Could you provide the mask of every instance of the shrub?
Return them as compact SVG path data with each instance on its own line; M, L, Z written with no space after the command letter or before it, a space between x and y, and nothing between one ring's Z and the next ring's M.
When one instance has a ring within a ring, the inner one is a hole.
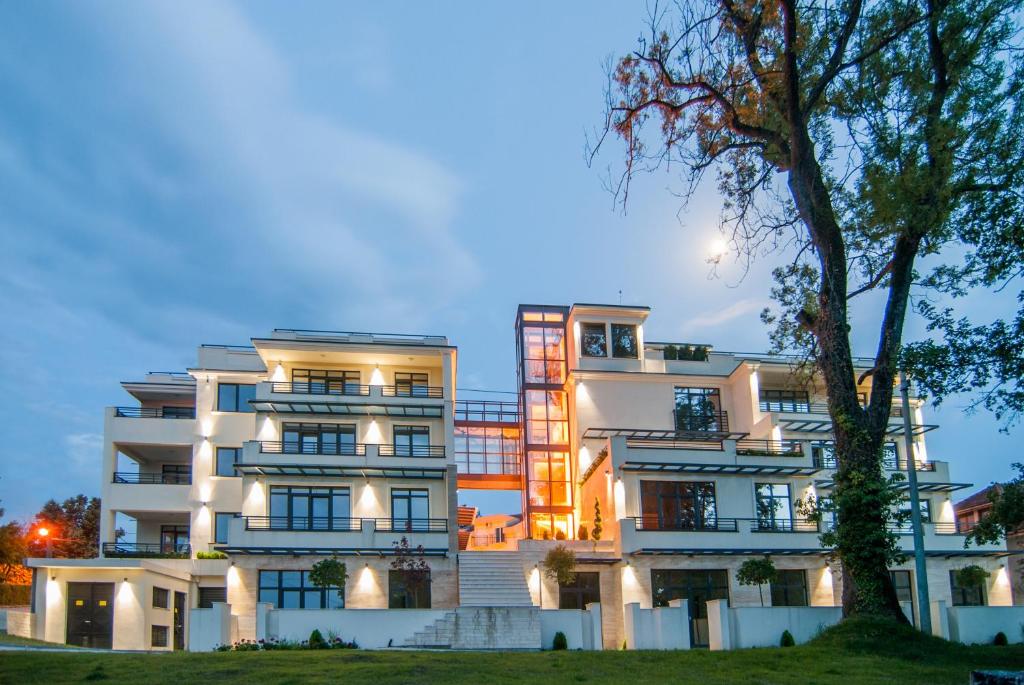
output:
M586 526L580 525L578 529L578 539L585 541L589 539L589 532Z
M560 530L555 532L555 539L558 540L563 540L567 539L565 533Z
M329 647L327 643L318 629L313 629L308 640L308 645L310 649L325 649Z
M995 636L993 641L993 645L998 646L1008 646L1008 639L1004 632L1000 631Z
M789 630L784 630L781 637L780 642L780 647L791 647L796 645L795 641L792 635Z
M602 524L603 522L600 507L599 500L595 497L594 510L594 514L592 534L593 540L600 541L603 528Z
M567 638L563 632L559 631L554 635L553 642L553 650L557 651L562 650L567 650L568 648Z
M955 571L956 578L958 583L961 587L982 587L990 575L988 571L977 565L969 565Z
M0 606L18 606L29 605L31 602L31 585L20 585L0 584Z
M546 576L556 581L561 585L571 585L575 580L576 558L574 552L561 543L549 550L541 564Z
M226 559L229 557L226 553L219 551L198 551L196 554L196 558L201 560L208 559Z

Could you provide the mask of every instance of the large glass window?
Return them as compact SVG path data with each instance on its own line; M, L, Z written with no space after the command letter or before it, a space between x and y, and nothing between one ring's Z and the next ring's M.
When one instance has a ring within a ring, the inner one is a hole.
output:
M394 531L423 531L429 529L429 497L427 489L391 489L391 500L392 526Z
M425 397L429 396L429 379L427 373L417 373L395 372L395 396L418 397Z
M645 480L640 483L641 493L642 528L654 530L688 530L717 529L718 524L717 520L715 490L714 482L651 481Z
M344 607L344 599L339 596L338 587L319 588L310 581L310 571L270 571L260 570L259 575L259 603L271 603L276 609L320 609Z
M217 411L232 412L253 413L255 409L248 403L255 398L256 385L246 384L218 383L218 398Z
M605 323L582 323L580 327L581 335L580 347L582 356L589 357L607 357L607 336Z
M565 382L566 370L564 343L564 333L561 328L550 327L524 326L522 330L524 351L524 383L561 384Z
M755 504L758 528L764 530L780 530L785 531L792 530L793 524L792 519L790 489L788 484L770 483L755 483Z
M238 514L231 512L216 512L214 522L214 542L220 544L227 544L230 524L231 520Z
M812 443L812 457L816 466L827 468L837 468L837 462L835 454L835 446L833 441L816 441ZM883 444L883 466L888 469L893 470L897 468L897 448L895 443L891 442L887 442Z
M294 454L356 455L357 451L356 438L356 426L352 424L341 424L285 423L282 427L283 440L282 445L283 453Z
M559 609L585 609L588 603L600 603L600 585L598 572L576 572L574 582L570 584L559 584Z
M360 394L360 371L352 370L296 369L292 369L292 385L295 392L306 392L312 394Z
M985 606L987 593L984 584L979 586L964 586L960 584L958 577L957 570L950 570L949 575L953 606Z
M928 499L919 499L921 518L922 522L926 523L932 521L930 505L931 501ZM911 525L911 521L910 517L911 511L911 504L909 499L902 499L899 504L899 511L906 514L907 527Z
M270 511L269 528L281 530L357 530L360 522L351 520L350 497L349 488L325 488L270 486Z
M776 580L770 584L772 606L808 606L808 595L807 574L805 570L777 570L776 575Z
M397 570L391 569L388 574L389 586L389 609L427 609L431 608L431 579L429 571L423 572L413 572L405 570Z
M199 586L198 604L198 608L212 608L213 603L227 603L227 590L226 586Z
M215 475L219 476L230 477L236 476L235 468L235 464L241 462L241 448L235 447L216 447L216 456Z
M563 391L525 390L527 434L526 440L528 444L539 445L567 445L569 441L568 426L567 394Z
M890 570L890 576L896 592L897 598L901 603L914 601L910 571L904 570Z
M809 411L809 394L805 391L792 390L762 389L760 393L760 407L761 411L802 413Z
M520 437L520 429L500 427L473 427L456 425L454 436L454 450L456 462L459 473L472 474L516 474L520 472L519 456L521 452Z
M402 425L393 427L394 456L430 456L430 431L428 426L411 426Z
M569 453L560 451L532 451L528 453L529 473L529 503L534 506L571 506L571 488L569 462Z
M634 359L638 358L637 326L628 324L617 324L613 323L611 326L612 350L612 356L618 358L630 358Z
M722 425L724 417L721 411L720 394L718 388L676 387L674 391L675 395L675 411L676 429L682 431L717 431L728 429Z

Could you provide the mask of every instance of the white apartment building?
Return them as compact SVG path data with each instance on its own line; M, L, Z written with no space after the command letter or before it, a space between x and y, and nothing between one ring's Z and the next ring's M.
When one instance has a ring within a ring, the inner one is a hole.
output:
M221 639L252 639L343 616L367 632L377 621L380 645L459 646L449 620L454 612L507 609L506 632L535 631L538 647L548 623L600 604L592 647L618 648L634 629L630 613L686 601L691 644L708 645L708 600L727 599L731 606L761 606L762 589L738 584L735 571L745 559L770 555L781 573L764 598L770 606L839 606L842 577L819 542L820 526L801 517L796 502L811 495L828 502L834 460L823 393L794 380L792 359L723 352L705 346L651 342L644 334L649 308L578 304L569 307L521 305L515 323L519 386L517 402L456 398L456 349L444 338L280 329L243 347L203 345L196 366L183 373L150 373L143 381L122 383L136 404L106 410L100 558L93 560L34 559L33 608L20 624L23 634L54 642L129 649L181 649L202 644L215 608ZM911 425L924 514L931 597L952 606L1012 604L1005 547L965 547L954 517L951 494L970 485L950 481L948 464L927 454L924 407L915 400ZM457 506L458 491L472 488L520 491L523 511L480 517ZM540 560L557 543L574 549L579 563L574 585L560 587L541 573ZM349 579L340 593L311 585L307 571L328 555L345 561ZM894 408L884 464L891 471L907 468L902 415ZM393 566L402 536L431 570L426 585ZM891 569L907 614L917 617L913 564ZM958 588L953 570L976 563L992 572L985 588ZM478 646L531 645L530 640L472 643ZM903 546L911 550L910 530L900 530Z

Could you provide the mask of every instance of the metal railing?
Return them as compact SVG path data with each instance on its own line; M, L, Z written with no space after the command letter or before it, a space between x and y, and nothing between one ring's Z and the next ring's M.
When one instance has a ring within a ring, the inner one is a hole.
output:
M519 424L520 420L519 406L517 402L513 402L490 400L456 400L454 411L455 421L513 424Z
M375 526L377 531L390 532L448 532L448 520L444 518L414 518L412 519L382 518L375 519Z
M834 469L838 468L836 457L834 455L820 454L815 454L813 461L815 467L827 469ZM903 460L898 461L894 458L884 457L882 463L883 468L890 471L907 471L907 462ZM916 461L916 470L922 472L934 472L936 468L934 462L928 462Z
M189 543L175 544L124 542L103 543L102 550L105 557L112 557L161 558L189 558L191 554L191 547Z
M443 387L439 386L418 385L409 383L411 384L382 385L382 396L387 397L433 398L443 398Z
M750 532L782 533L805 532L819 532L819 526L817 522L804 519L780 519L752 518L754 519L742 519L750 523Z
M368 396L370 386L341 380L334 381L328 380L326 381L301 381L275 382L271 383L271 392L277 394L299 394L322 395L353 396Z
M444 445L408 445L380 444L378 447L379 455L383 457L422 457L426 458L445 457L445 449Z
M457 472L464 475L521 475L520 461L518 457L508 457L502 456L495 460L496 455L487 455L475 453L471 454L456 452L455 457ZM479 458L470 460L470 457Z
M174 419L195 419L195 407L165 407L159 408L137 407L115 407L115 416L126 418L151 418Z
M258 531L271 530L316 532L320 531L341 532L360 531L362 519L358 518L337 517L281 516L245 516L245 529Z
M268 454L295 454L341 456L364 456L366 452L366 443L340 443L332 445L301 443L303 442L260 441L260 452Z
M802 442L798 440L778 440L742 439L736 441L736 454L744 456L775 456L800 457L804 455Z
M677 431L684 432L729 432L728 414L724 411L693 413L682 413L677 410L674 414L674 424Z
M192 483L192 478L190 473L146 473L124 472L114 472L112 482L118 484L155 484L178 485L188 485Z
M636 530L648 531L685 532L738 532L737 519L717 517L711 520L701 521L659 521L657 516L641 516L637 517L630 517L635 522Z
M829 415L828 404L823 402L810 402L795 400L759 400L759 407L761 411L768 412L793 413L805 413L823 415ZM902 408L898 405L891 406L890 416L895 417L902 417Z

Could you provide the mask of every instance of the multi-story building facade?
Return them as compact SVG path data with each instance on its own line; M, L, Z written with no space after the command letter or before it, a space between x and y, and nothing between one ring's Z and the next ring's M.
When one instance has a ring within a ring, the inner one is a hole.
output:
M780 357L717 352L707 346L658 343L645 339L648 308L581 304L569 307L521 305L516 315L518 401L456 398L456 350L445 338L280 330L245 347L202 346L195 368L122 384L138 405L107 409L105 432L101 557L88 561L31 560L35 575L33 634L49 641L143 649L170 649L187 645L189 609L227 603L238 638L254 638L264 609L390 609L495 605L576 608L600 602L603 643L616 648L623 640L625 605L652 607L687 598L694 644L707 643L706 600L727 597L734 605L760 604L760 589L738 584L735 571L746 558L772 556L781 572L769 591L769 604L835 606L841 596L841 575L818 540L823 525L802 517L800 503L812 499L827 507L834 460L822 389L795 379L793 361ZM1011 604L1005 547L964 547L949 497L967 485L950 482L948 464L928 457L923 405L913 402L911 429L923 507L931 598L956 603ZM521 492L523 511L477 518L456 506L458 490L499 489ZM548 549L563 541L578 554L576 583L559 588L537 566ZM308 570L328 555L344 560L350 576L341 593L311 585ZM894 408L884 464L892 472L908 467L901 414ZM395 566L396 543L402 536L431 568L425 585ZM973 562L991 569L990 585L978 594L957 587L953 569ZM909 614L917 615L912 564L891 569ZM901 542L910 549L909 530L899 530Z

